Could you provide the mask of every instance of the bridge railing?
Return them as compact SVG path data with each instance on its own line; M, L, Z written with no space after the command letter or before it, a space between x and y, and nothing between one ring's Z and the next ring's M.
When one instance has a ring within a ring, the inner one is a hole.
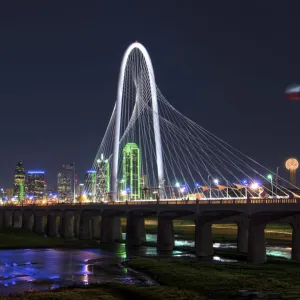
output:
M40 204L33 203L29 204L25 203L21 204L17 203L11 204L13 203L7 204L9 203L0 204L0 207L9 207L14 206L18 207L27 206L36 207L59 206L82 206L105 205L119 206L128 205L189 205L231 205L244 205L248 204L252 205L271 204L300 204L300 198L296 198L286 199L283 198L279 199L234 199L236 200L230 199L206 200L188 200L164 199L163 201L151 200L139 200L108 202L98 202L90 203L92 202L80 203L65 203L67 202L56 203L48 202L50 203Z

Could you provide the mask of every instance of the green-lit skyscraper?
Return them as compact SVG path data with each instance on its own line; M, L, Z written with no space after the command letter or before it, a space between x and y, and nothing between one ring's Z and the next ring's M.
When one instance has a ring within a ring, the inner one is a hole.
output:
M123 182L122 180L123 189L126 193L130 195L130 199L137 199L141 197L140 180L141 169L140 162L140 150L137 144L133 143L127 143L123 150Z
M25 170L23 166L22 162L18 162L17 166L14 173L14 195L19 201L23 201L25 198Z

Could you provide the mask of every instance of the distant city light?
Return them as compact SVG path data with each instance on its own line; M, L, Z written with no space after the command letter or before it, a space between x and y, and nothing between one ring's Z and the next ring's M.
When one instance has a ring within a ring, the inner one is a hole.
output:
M178 182L176 182L175 185L175 187L179 188L180 187L180 183Z
M251 189L255 190L256 189L260 186L259 185L257 182L255 182L251 184Z
M46 172L42 171L28 171L28 174L43 174Z
M214 183L217 185L219 182L219 180L218 179L214 179Z
M267 177L270 181L272 181L272 177L273 178L271 174L268 174Z

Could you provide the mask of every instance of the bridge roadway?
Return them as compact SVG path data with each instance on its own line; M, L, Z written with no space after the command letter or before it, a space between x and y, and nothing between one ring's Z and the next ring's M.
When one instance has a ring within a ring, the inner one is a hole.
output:
M146 242L144 217L157 216L158 220L157 237L157 249L169 251L174 248L173 219L190 218L195 221L195 250L198 257L213 256L212 223L234 223L238 224L237 243L237 251L241 253L247 253L248 262L255 263L262 263L266 261L266 252L264 230L267 224L273 222L278 222L290 224L292 228L292 259L300 261L300 199L237 199L235 200L205 200L195 201L191 200L152 201L139 201L79 204L68 204L64 203L39 206L35 205L0 205L0 228L23 227L39 233L44 233L52 237L59 235L67 239L75 238L84 239L99 239L103 243L116 242L122 240L122 233L120 217L127 217L126 241L127 247L138 247ZM58 216L60 220L58 227L57 222Z

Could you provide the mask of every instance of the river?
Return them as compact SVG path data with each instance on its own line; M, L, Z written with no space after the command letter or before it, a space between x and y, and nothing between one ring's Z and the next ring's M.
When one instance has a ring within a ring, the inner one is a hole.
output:
M289 259L291 259L291 249L290 247L278 246L273 246L267 245L266 248L266 254L272 256L284 258ZM175 247L194 247L194 241L190 240L186 240L178 239L178 235L175 235ZM213 246L214 248L227 249L236 249L237 247L236 243L214 243ZM157 235L155 234L147 234L146 237L147 242L151 242L156 243L157 241ZM123 233L123 234L123 239L125 239L127 234Z
M113 282L140 285L152 285L156 283L146 276L142 274L123 267L119 264L124 260L129 258L142 256L151 257L161 256L154 247L145 246L128 252L124 243L112 245L101 245L96 249L87 249L83 250L73 249L31 249L9 250L0 250L0 294L7 295L10 293L21 293L27 291L53 289L64 286L79 285L86 285L92 283L104 283ZM291 258L290 248L282 247L267 247L267 254L270 255ZM185 250L175 250L170 253L165 255L167 257L180 257L185 256L194 257L194 255ZM175 239L175 245L178 249L182 246L194 246L194 241ZM213 248L236 248L236 244L222 243L215 243ZM214 255L213 259L217 261L236 262L236 260L222 258ZM147 234L147 242L156 242L157 235Z

